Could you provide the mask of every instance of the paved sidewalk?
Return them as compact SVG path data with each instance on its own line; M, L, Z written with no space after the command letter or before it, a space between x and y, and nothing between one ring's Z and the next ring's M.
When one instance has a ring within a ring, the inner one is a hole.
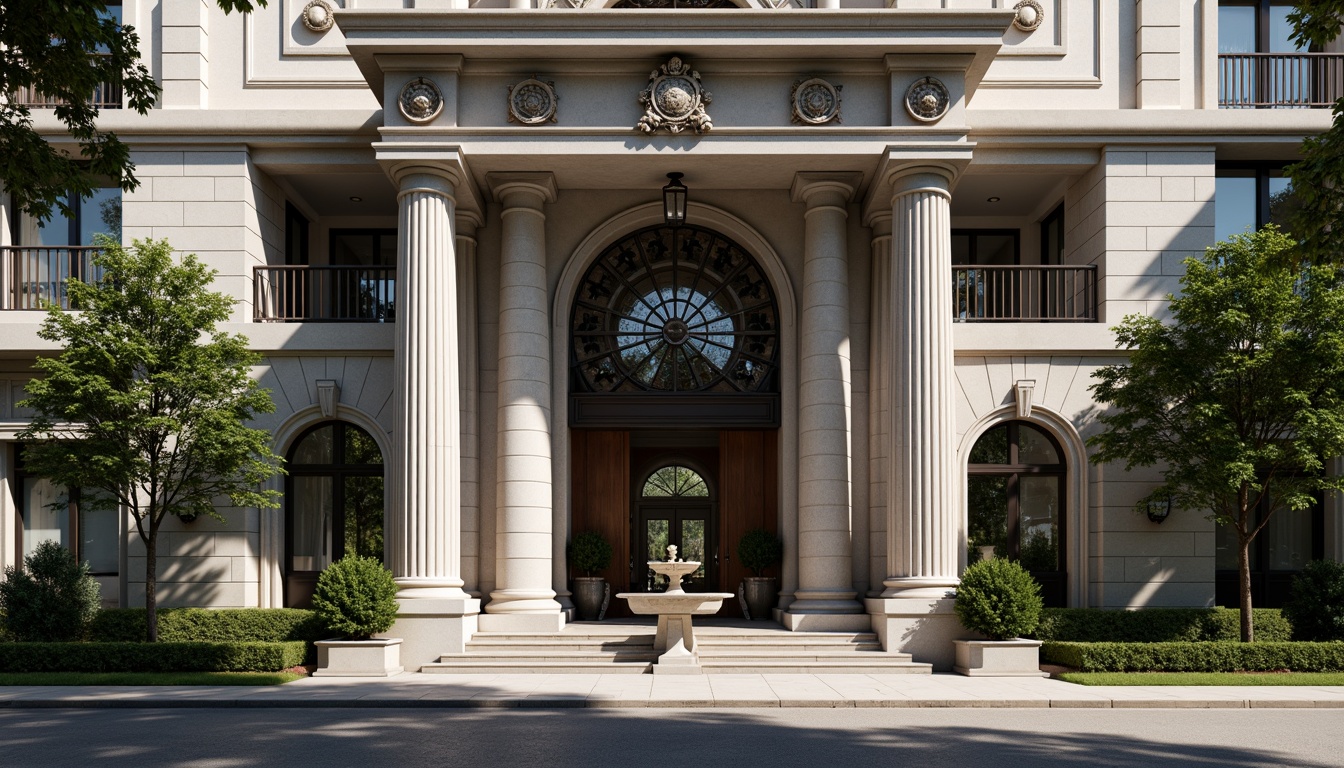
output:
M679 676L647 675L448 675L408 673L389 678L307 678L280 686L258 687L49 687L27 686L0 687L0 708L176 708L255 707L298 708L447 708L716 707L721 708L840 707L1195 708L1344 708L1344 686L1144 687L1087 687L1044 678L971 678L948 674L920 675L766 674Z

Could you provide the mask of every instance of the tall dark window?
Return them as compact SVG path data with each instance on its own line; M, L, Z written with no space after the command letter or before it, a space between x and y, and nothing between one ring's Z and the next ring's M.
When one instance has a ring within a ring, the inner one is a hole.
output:
M1294 203L1291 180L1283 176L1281 165L1269 163L1219 164L1215 182L1215 240L1222 241L1233 235L1260 228L1270 222L1286 228Z
M75 194L67 194L65 201L73 215L68 217L58 209L53 209L51 218L42 223L16 210L11 223L16 234L16 244L21 246L42 247L93 246L97 234L105 235L116 241L121 241L122 201L121 190L116 186L96 187L91 197L83 198Z
M1061 202L1040 224L1041 264L1046 265L1062 265L1064 261L1064 206Z
M994 427L981 436L972 449L968 467L968 562L991 557L1004 557L1017 561L1040 582L1046 606L1064 606L1066 601L1064 534L1065 530L1065 485L1067 470L1061 449L1052 436L1030 424L1014 421Z
M303 607L309 604L318 574L326 567L348 553L384 559L384 479L383 458L377 445L369 434L355 425L343 422L328 422L310 429L295 444L288 457L286 488L287 549L286 602L291 607Z
M329 250L330 264L340 266L371 266L392 267L396 265L397 229L332 229L329 236L330 246Z
M952 264L957 265L984 266L1008 266L1020 264L1019 231L1015 229L989 229L977 230L956 229L952 230Z
M309 265L309 221L299 210L290 203L286 203L285 220L285 264L290 265Z
M1318 501L1309 508L1295 511L1283 509L1275 511L1264 528L1250 545L1250 559L1252 602L1255 607L1280 608L1287 599L1293 577L1311 560L1324 558L1324 520L1323 505ZM1216 532L1216 600L1220 606L1237 607L1239 603L1237 534L1230 527L1219 525ZM1257 510L1257 522L1262 519L1271 502L1266 498Z

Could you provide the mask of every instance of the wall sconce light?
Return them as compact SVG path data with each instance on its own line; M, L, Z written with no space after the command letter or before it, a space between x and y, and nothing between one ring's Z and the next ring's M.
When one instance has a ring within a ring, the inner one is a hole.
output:
M1154 523L1159 524L1166 520L1172 511L1172 505L1173 503L1171 494L1164 494L1149 499L1146 504L1146 513L1149 520Z
M666 174L670 181L663 189L664 215L665 223L669 226L677 227L685 223L686 216L687 194L688 188L680 182L684 174L676 172Z

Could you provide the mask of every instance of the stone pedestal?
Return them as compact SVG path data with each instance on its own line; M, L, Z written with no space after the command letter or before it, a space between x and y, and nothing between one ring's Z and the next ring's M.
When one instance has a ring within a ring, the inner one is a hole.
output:
M909 653L915 661L931 664L935 671L950 672L955 664L953 642L969 634L961 624L954 612L954 599L892 598L871 598L864 601L874 631L886 652Z
M385 635L401 639L401 664L407 669L418 671L424 664L438 661L443 654L465 653L467 643L479 628L480 600L473 598L419 598L400 600L397 621Z

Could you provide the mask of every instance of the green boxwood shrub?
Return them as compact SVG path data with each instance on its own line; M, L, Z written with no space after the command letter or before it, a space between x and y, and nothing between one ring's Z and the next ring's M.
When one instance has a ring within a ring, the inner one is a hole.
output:
M1240 639L1239 610L1215 608L1158 608L1131 610L1045 608L1034 635L1037 639L1072 642L1183 642L1236 641ZM1292 627L1278 609L1253 609L1257 641L1277 642L1292 640Z
M90 623L100 606L99 584L89 575L89 563L77 561L69 550L52 541L44 541L26 558L22 568L5 568L5 580L0 585L0 614L3 618L7 634L20 641L70 641L83 639Z
M1041 649L1041 661L1061 665L1085 672L1225 672L1290 670L1300 672L1344 672L1344 643L1274 642L1247 643L1218 641L1214 642L1098 643L1044 642Z
M319 576L312 601L314 610L322 624L332 632L349 639L363 640L390 629L396 620L398 607L396 599L397 586L390 572L376 558L348 555L326 568Z
M309 643L329 637L328 633L313 611L298 609L221 609L176 608L158 610L159 635L160 641L177 642L272 642L301 641ZM94 618L89 631L90 641L113 642L130 642L143 641L146 635L146 610L142 608L102 609Z
M1293 626L1293 639L1309 641L1335 641L1344 640L1344 564L1330 561L1311 561L1293 580L1289 600L1282 610Z
M765 569L781 563L783 556L783 544L779 537L763 529L754 529L745 533L739 541L737 551L740 564L751 570L756 577L762 577Z
M570 543L569 550L570 561L576 570L581 572L586 576L591 577L595 571L601 571L610 566L613 554L612 547L601 534L590 531L576 534Z
M0 672L187 672L191 671L258 672L280 671L303 663L306 651L304 642L241 642L187 643L162 641L155 643L136 642L38 643L23 642L0 645Z
M955 611L962 624L968 629L982 634L993 640L1005 640L1027 635L1036 629L1043 605L1039 585L1032 576L1016 562L1000 558L976 562L964 571L956 593Z

